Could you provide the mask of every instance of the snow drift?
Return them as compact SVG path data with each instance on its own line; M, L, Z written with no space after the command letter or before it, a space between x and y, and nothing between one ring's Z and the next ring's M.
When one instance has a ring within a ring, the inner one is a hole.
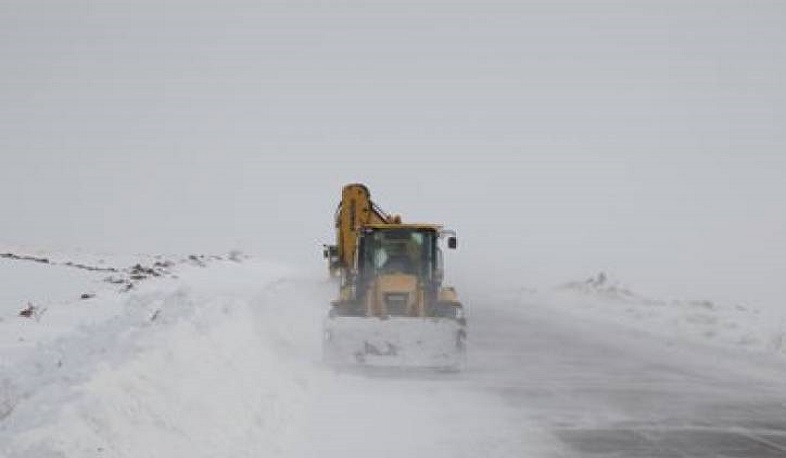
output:
M311 327L318 325L321 310L303 294L289 298L286 307L270 303L270 294L279 287L286 270L266 263L214 260L208 268L184 262L177 267L177 276L139 285L125 295L113 290L108 283L89 303L51 303L39 321L13 316L14 309L3 314L3 335L15 334L28 344L15 348L5 342L0 378L0 411L4 418L0 426L0 455L11 457L79 456L258 456L284 450L298 427L297 415L309 394L315 379L299 375L312 352L308 345L318 345L319 334ZM62 327L53 340L46 332ZM95 315L99 302L104 311ZM87 284L95 287L95 278Z
M728 303L706 299L674 299L652 298L640 294L604 273L599 273L581 281L569 281L543 292L526 288L519 291L521 303L545 305L563 310L576 317L598 319L623 325L666 339L687 341L711 345L742 348L751 352L786 354L786 317L782 310L775 310L743 303Z
M356 373L331 370L321 363L322 321L335 288L320 275L310 276L280 266L238 255L167 258L152 256L121 258L46 254L47 263L22 256L0 258L0 269L7 279L0 315L0 457L194 457L429 456L464 457L489 456L559 456L560 442L512 394L518 385L537 390L537 361L520 361L521 367L497 367L511 355L500 351L493 329L516 337L522 324L534 317L552 317L533 310L557 310L561 325L593 320L643 331L659 339L725 344L762 352L783 351L782 330L777 321L752 308L706 301L654 300L636 293L603 275L540 292L526 288L516 291L517 301L468 301L469 329L467 371L457 374ZM476 332L473 322L487 330L486 334Z

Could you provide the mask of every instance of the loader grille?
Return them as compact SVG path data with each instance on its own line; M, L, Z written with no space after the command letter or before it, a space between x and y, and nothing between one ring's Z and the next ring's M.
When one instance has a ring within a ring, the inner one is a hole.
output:
M385 304L388 315L393 316L407 316L407 307L409 300L409 294L397 292L398 293L385 293Z

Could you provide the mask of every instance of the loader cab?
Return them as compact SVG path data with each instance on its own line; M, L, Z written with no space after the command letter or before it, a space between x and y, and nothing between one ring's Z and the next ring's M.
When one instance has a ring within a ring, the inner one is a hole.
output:
M359 243L358 262L358 269L359 279L362 284L366 284L374 278L384 275L393 274L403 274L416 276L421 283L435 286L441 280L438 248L439 232L430 227L396 225L388 227L369 227L363 230Z

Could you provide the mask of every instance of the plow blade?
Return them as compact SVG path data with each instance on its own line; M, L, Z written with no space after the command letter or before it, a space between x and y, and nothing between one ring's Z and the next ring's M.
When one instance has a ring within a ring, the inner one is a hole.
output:
M447 370L460 370L464 364L466 332L463 325L453 319L441 318L422 318L400 317L379 318L373 317L340 317L327 318L325 325L325 336L323 344L324 359L328 364L336 366L362 366L442 369Z

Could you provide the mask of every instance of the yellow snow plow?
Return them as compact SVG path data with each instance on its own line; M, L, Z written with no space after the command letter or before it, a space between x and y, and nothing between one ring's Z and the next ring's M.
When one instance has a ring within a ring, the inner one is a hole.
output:
M441 242L445 239L448 249L456 249L456 233L434 224L404 224L399 216L388 215L371 201L368 189L363 184L351 184L343 187L342 198L336 213L336 245L325 245L324 255L328 259L330 275L340 282L338 299L332 302L331 309L325 321L323 351L326 362L333 365L360 365L396 367L422 367L457 370L462 367L465 357L466 325L463 306L458 300L455 290L442 284L444 272Z

